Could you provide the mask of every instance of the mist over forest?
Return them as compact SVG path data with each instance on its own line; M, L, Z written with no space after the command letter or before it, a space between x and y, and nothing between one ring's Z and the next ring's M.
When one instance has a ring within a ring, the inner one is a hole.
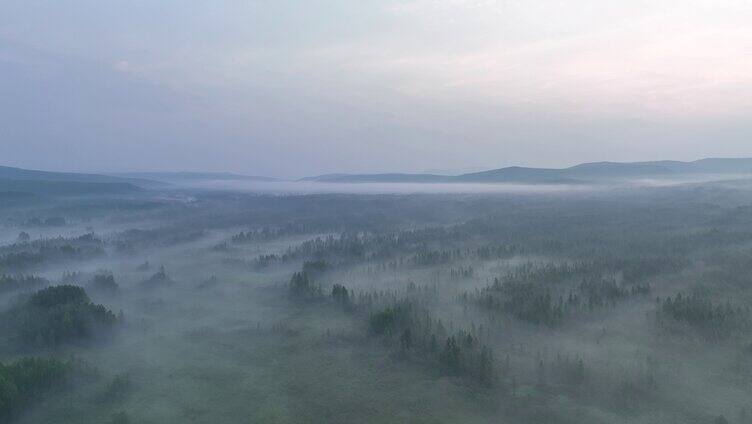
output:
M362 0L62 1L0 0L0 424L752 424L752 0Z
M475 185L343 183L331 191L327 182L252 181L268 189L239 185L232 178L170 177L172 183L147 179L159 175L119 177L50 173L41 176L29 170L24 180L7 178L0 199L0 422L16 424L49 423L539 423L750 423L752 412L752 179L734 176L699 182L647 184L645 180L572 184ZM293 187L321 184L321 191Z

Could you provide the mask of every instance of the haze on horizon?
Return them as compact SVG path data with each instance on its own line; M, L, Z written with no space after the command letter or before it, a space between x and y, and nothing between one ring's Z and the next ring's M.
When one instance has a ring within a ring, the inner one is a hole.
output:
M561 167L587 161L684 160L723 156L752 156L749 140L752 130L752 2L699 0L650 2L445 0L319 1L219 1L190 4L166 0L124 2L7 0L0 7L0 165L40 169L98 172L141 171L228 171L277 177L299 177L336 172L416 172L435 169L489 169L512 165Z

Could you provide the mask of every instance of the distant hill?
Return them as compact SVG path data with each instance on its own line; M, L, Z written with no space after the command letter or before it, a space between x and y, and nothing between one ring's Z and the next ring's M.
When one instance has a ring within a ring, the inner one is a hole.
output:
M0 199L4 201L25 199L37 196L105 195L111 195L132 194L140 192L145 188L162 185L163 183L141 179L127 178L121 178L98 174L40 171L4 166L0 166Z
M393 183L429 183L452 182L453 177L433 174L412 174L389 173L385 174L333 174L304 178L300 181L328 182L331 183L357 183L382 182Z
M663 166L649 163L630 163L608 162L597 162L595 163L586 163L563 169L559 171L564 175L576 178L592 178L594 177L601 178L655 176L665 176L673 173L671 170Z
M124 183L110 182L106 183L94 182L66 181L34 180L17 180L0 178L0 193L3 193L3 197L26 197L32 195L58 195L62 196L77 195L127 194L138 193L144 189L129 183Z
M501 183L524 184L580 184L632 179L677 179L701 176L721 176L725 177L752 176L752 158L708 158L695 161L597 162L585 163L566 168L539 168L515 166L458 175L445 175L429 173L330 174L304 178L298 181L306 181L330 183ZM163 187L167 184L177 184L201 181L240 181L273 182L282 180L260 176L253 176L222 172L140 172L109 174L70 173L42 171L0 166L0 192L4 192L4 197L22 197L26 194L103 193L121 193L137 191L141 188Z
M90 183L113 183L120 184L124 183L131 184L135 186L148 187L153 186L160 183L151 180L136 178L125 178L107 175L83 173L55 172L24 169L14 167L0 166L0 179L5 180L42 181L67 182Z
M126 173L110 174L117 177L138 178L167 182L179 182L205 180L220 181L247 181L270 182L281 181L270 177L242 175L238 174L223 172L133 172L131 173Z
M452 179L456 182L498 182L521 183L571 183L576 181L562 175L560 170L552 169L519 167L510 167L487 171L465 174L457 176Z
M650 177L671 175L672 171L664 167L652 164L634 163L599 162L595 163L586 163L563 169L537 168L511 167L476 173L460 175L456 179L463 182L505 182L528 183L559 183L563 184L580 183L588 181L619 178Z
M670 161L642 162L645 164L652 164L664 167L676 173L695 174L748 174L752 173L752 158L708 158L690 162Z
M449 183L453 182L474 183L513 183L536 184L576 184L623 179L648 178L678 178L705 175L752 175L752 158L710 158L691 162L669 161L635 162L628 163L620 162L601 162L585 163L566 168L537 168L516 166L452 176L448 175L388 173L382 174L334 174L305 178L304 181L347 183Z

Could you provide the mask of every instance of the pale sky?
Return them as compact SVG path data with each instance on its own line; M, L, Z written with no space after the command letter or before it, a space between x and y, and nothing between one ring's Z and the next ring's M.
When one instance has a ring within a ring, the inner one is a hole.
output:
M116 0L1 0L0 5L0 165L68 171L228 171L282 177L297 177L335 172L405 172L432 169L494 168L511 165L558 166L600 160L694 159L711 156L752 156L752 2L737 0L542 0L297 0Z

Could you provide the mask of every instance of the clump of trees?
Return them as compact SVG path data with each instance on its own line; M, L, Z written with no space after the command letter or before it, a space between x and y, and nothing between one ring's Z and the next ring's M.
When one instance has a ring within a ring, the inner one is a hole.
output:
M119 290L119 286L116 282L112 273L107 271L103 271L94 275L91 280L88 287L91 290L111 295L117 293Z
M110 239L110 243L118 252L126 254L133 254L146 248L174 246L182 243L186 243L198 240L205 236L207 232L203 229L189 228L182 228L172 225L165 226L148 229L130 229L114 235Z
M99 239L92 234L88 233L74 238L66 238L60 237L22 242L0 247L0 270L6 270L14 272L21 272L40 265L55 262L89 259L99 257L105 254L103 241Z
M596 262L581 262L573 264L545 264L537 266L526 264L512 271L501 279L495 278L492 284L475 292L462 294L459 299L467 304L474 305L490 311L508 314L519 320L538 325L553 327L561 324L566 317L582 312L589 312L603 308L614 308L617 303L630 297L647 296L651 291L650 284L646 282L629 284L619 283L602 263Z
M614 278L597 278L589 277L582 280L574 292L570 292L567 303L571 305L574 303L578 307L591 309L606 307L615 307L618 302L632 296L648 296L651 292L651 287L649 283L637 283L630 285L619 285Z
M268 255L261 255L253 260L253 266L255 270L262 270L284 260L281 257L275 254L270 254Z
M43 278L37 276L20 274L18 275L0 275L0 293L9 292L21 289L29 289L38 287L49 284L49 281Z
M658 323L667 329L676 328L672 324L683 324L691 328L707 339L714 340L721 340L726 338L738 331L749 327L749 311L738 308L734 308L727 302L722 304L713 302L703 293L696 291L689 294L679 293L672 297L667 297L663 299L657 299L657 313Z
M553 326L560 322L564 315L565 306L563 301L556 302L553 298L549 289L542 285L533 283L509 281L502 284L497 281L492 286L485 289L477 296L475 302L479 305L488 309L506 312L520 320L532 323Z
M408 300L403 300L371 314L368 321L368 334L372 337L380 337L397 346L401 353L412 357L430 366L444 374L457 376L469 381L486 386L492 386L498 382L494 355L491 349L482 342L477 334L463 330L450 334L441 321L433 318L427 311Z
M301 271L293 274L288 286L290 295L294 300L301 301L319 300L323 298L323 292L321 286L314 283L307 272Z
M66 222L65 218L57 216L53 217L50 217L43 219L37 217L31 218L26 221L26 226L31 226L54 227L65 226Z
M309 234L317 230L317 226L306 225L299 223L289 223L282 226L274 227L264 227L241 232L232 236L230 241L235 244L239 244L257 242L263 242L294 235Z
M172 284L173 280L169 277L163 265L162 265L156 273L155 273L142 283L142 285L151 288L163 286Z
M324 273L331 268L331 264L323 260L318 260L316 261L308 261L304 262L302 270L309 275L314 278L320 276Z
M460 267L454 268L454 267L449 270L449 274L450 278L455 279L463 279L472 278L474 274L474 269L470 266L465 267L461 266Z
M115 401L124 398L130 391L132 387L132 383L129 374L116 374L113 378L106 386L100 397L100 400L106 402Z
M333 284L329 298L323 295L322 287L314 282L306 271L294 273L288 285L288 293L294 301L320 303L328 300L333 304L356 316L367 318L367 336L382 339L386 344L396 348L400 354L430 366L443 374L456 376L486 386L495 385L498 381L493 351L481 341L480 336L474 331L460 330L452 333L447 330L440 319L434 319L426 308L420 306L418 302L385 293L369 294L356 297L342 284Z
M353 306L352 302L351 295L346 287L338 284L334 284L331 293L331 297L334 302L344 308L349 309Z
M12 363L6 364L0 363L0 421L4 422L45 393L61 384L70 373L72 366L68 363L53 359L33 358L24 358Z
M423 251L415 253L408 261L409 264L418 267L427 267L446 264L451 262L453 259L461 257L459 250L448 251L444 250L442 251Z
M89 339L108 330L112 329L118 320L114 313L102 305L93 304L83 288L71 285L61 285L46 288L35 292L25 303L6 313L6 318L10 323L18 341L25 347L53 347L66 343Z
M219 284L219 280L217 276L215 275L211 275L210 277L201 283L196 287L199 289L209 289L215 287Z
M79 271L64 271L62 275L61 282L64 284L71 284L76 285L81 281L85 279L85 275Z

